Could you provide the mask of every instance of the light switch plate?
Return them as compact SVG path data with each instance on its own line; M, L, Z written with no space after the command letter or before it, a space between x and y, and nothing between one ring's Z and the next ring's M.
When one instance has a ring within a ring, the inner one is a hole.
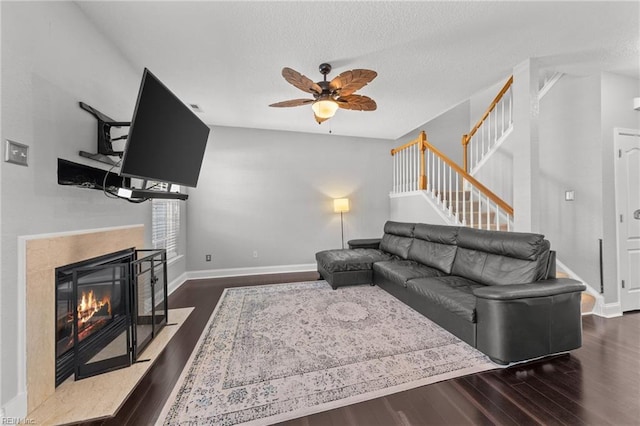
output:
M29 146L9 140L6 140L5 158L5 162L13 163L24 166L28 166L28 158Z
M574 201L575 199L575 194L574 190L568 190L566 191L565 192L565 201Z

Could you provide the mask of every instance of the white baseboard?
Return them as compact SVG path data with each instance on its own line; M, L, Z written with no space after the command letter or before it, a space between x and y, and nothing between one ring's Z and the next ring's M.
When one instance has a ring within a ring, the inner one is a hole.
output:
M303 272L317 271L317 266L314 262L313 264L283 265L257 267L235 268L216 269L195 271L190 271L186 273L188 279L199 279L216 278L253 275L274 274L280 273Z
M607 303L602 305L598 312L593 311L597 315L607 318L611 318L618 317L622 316L622 308L620 302L616 302L612 303Z
M25 419L27 415L27 394L28 393L24 392L17 395L0 408L0 422L2 422L2 419ZM0 423L3 424L10 424L8 423ZM14 424L19 424L17 423L11 423Z
M167 287L168 295L170 295L176 290L183 284L187 281L188 277L187 273L185 272L184 272L168 284L168 289Z

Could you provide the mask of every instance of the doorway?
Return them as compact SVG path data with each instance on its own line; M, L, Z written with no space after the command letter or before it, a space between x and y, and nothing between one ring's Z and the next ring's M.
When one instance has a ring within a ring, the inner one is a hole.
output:
M620 298L622 311L640 310L640 130L615 129L614 142L616 151L615 158L615 184L618 250L618 272L620 291Z

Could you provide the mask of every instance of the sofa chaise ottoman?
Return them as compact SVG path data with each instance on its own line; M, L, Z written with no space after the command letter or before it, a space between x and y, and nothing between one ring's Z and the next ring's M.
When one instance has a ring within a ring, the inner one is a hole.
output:
M380 287L461 339L488 355L495 363L506 364L576 349L581 346L582 338L580 296L586 287L578 281L566 278L555 278L555 253L550 250L550 244L541 234L477 230L464 227L394 222L388 221L384 227L384 233L377 248L361 248L323 251L316 254L319 273L335 288L346 285L371 283Z

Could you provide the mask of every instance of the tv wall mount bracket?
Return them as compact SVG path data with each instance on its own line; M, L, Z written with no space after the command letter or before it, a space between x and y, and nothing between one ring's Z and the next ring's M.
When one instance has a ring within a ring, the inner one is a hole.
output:
M132 124L129 122L120 122L116 121L99 111L83 102L79 102L80 107L94 116L97 120L97 153L89 153L85 151L79 151L80 156L102 162L113 166L118 163L109 156L117 156L122 157L123 151L114 151L112 142L118 140L126 139L127 135L122 136L114 139L111 138L111 127L127 127Z

